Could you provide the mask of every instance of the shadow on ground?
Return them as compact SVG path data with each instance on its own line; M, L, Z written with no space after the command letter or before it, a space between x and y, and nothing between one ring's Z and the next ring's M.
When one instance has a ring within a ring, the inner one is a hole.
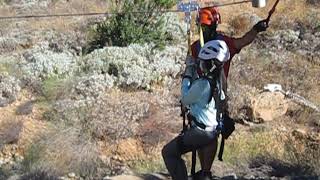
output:
M307 163L303 162L296 163L292 164L292 163L285 162L282 160L277 159L270 156L259 156L250 161L249 167L252 172L249 173L251 173L256 177L255 175L260 174L259 176L270 177L290 177L290 179L319 179L320 177L318 173L317 175L317 171L314 167L310 167Z

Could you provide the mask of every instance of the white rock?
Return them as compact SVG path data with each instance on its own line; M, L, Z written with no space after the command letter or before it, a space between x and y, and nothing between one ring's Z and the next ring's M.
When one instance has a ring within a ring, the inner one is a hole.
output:
M68 177L71 178L75 178L76 176L76 174L72 172L68 174Z

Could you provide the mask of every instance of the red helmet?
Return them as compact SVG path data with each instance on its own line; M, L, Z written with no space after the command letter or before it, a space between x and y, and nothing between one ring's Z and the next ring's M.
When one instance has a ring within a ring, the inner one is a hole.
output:
M200 24L209 25L216 24L220 24L221 22L221 17L217 7L208 7L206 8L201 8L199 12L199 20Z

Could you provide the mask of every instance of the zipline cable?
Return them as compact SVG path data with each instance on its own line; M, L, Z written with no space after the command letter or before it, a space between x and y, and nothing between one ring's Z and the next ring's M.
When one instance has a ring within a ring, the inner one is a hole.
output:
M12 16L0 16L0 20L24 19L37 18L44 18L61 17L71 17L88 16L109 16L118 14L122 14L122 12L116 13L110 13L108 12L104 13L94 12L92 13L83 13L65 14L50 14L34 15L30 15ZM155 13L160 13L177 12L181 12L177 10L165 10L167 11L162 11L154 12ZM152 12L142 11L135 11L137 12L132 12L130 13L137 14L141 14L152 13Z
M10 16L0 16L0 20L14 20L23 19L42 18L46 18L65 17L71 17L90 16L109 16L125 13L123 12L94 12L90 13L85 13L57 14L50 14L30 15ZM251 2L251 0L245 0L236 2L222 4L216 3L212 3L208 2L204 3L205 5L210 7L214 6L218 7L234 5L240 4L247 3ZM137 14L156 13L170 13L168 12L177 13L185 13L180 10L168 9L164 10L158 11L151 11L153 12L147 11L136 11L130 13Z

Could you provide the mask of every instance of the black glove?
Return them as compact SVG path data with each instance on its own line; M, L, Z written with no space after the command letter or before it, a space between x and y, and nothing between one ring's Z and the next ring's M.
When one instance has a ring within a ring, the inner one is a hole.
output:
M261 32L266 31L269 26L268 27L268 23L267 20L262 20L260 21L256 24L253 26L253 29L257 31L258 33Z

